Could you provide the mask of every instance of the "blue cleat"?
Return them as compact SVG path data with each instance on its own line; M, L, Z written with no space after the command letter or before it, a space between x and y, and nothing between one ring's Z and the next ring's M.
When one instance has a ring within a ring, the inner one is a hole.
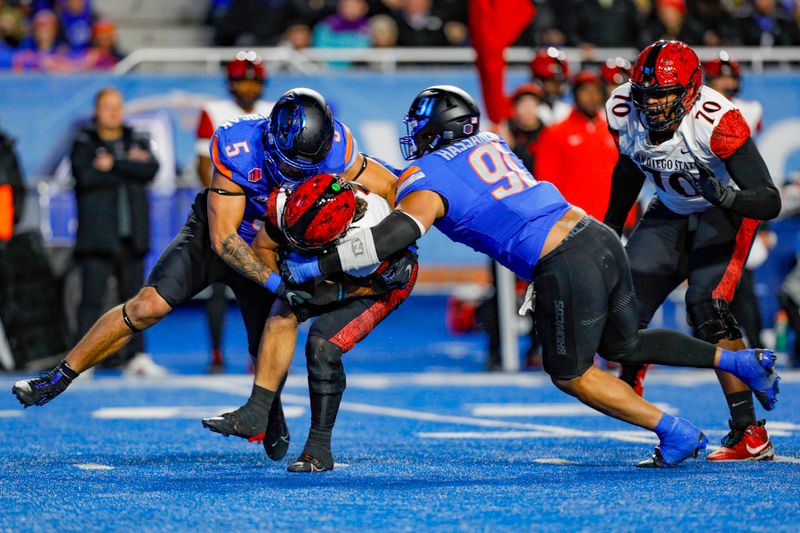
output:
M700 450L706 449L708 443L707 439L700 429L684 419L676 417L669 431L660 437L660 444L656 446L651 458L636 464L641 468L668 468L676 466L681 462L689 458L696 458Z
M735 361L733 374L746 384L752 391L765 410L770 410L774 409L779 391L780 378L774 368L776 357L773 351L768 349L747 349L734 352Z

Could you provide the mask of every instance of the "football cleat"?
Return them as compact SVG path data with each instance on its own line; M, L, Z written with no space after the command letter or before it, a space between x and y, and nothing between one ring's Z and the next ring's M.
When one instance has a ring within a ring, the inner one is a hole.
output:
M296 461L289 465L287 471L291 472L314 473L333 470L334 466L332 456L328 456L326 461L324 462L308 453L303 453L298 457Z
M771 349L746 349L735 352L737 358L735 375L749 387L764 409L769 410L774 409L779 391L779 384L780 378L773 367L777 357Z
M202 420L203 427L227 437L231 435L246 439L250 442L262 442L266 429L266 422L263 418L254 413L250 413L246 405L234 411Z
M678 422L673 430L662 439L650 458L636 465L641 468L667 468L672 467L689 458L696 458L700 450L705 449L708 443L707 438L700 430L685 419L677 418Z
M775 451L765 427L765 420L761 420L754 424L741 428L734 427L729 419L730 432L722 440L720 449L707 456L708 461L770 461L774 459Z
M57 366L48 373L40 375L40 377L16 382L12 388L12 392L17 398L22 405L26 408L34 405L39 406L46 404L65 390L78 375L64 363Z
M271 460L276 461L282 459L286 454L288 450L290 441L290 436L284 413L280 399L278 395L273 403L263 440L263 446L267 455Z

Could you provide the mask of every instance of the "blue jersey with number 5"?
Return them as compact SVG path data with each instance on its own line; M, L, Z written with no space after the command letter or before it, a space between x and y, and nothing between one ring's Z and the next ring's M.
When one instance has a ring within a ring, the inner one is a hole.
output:
M210 145L210 155L216 171L231 180L242 188L246 197L246 204L244 216L238 232L247 243L252 242L265 217L266 207L270 192L277 187L280 180L267 175L268 170L264 166L264 135L269 119L266 115L246 115L220 125L215 132ZM351 167L355 163L358 153L358 147L348 127L334 118L334 139L330 150L319 171L321 173L339 174Z
M398 182L397 203L412 192L422 190L434 191L444 199L447 214L435 222L435 226L452 240L463 243L499 262L526 280L530 280L549 230L571 207L552 183L536 181L501 138L491 132L481 132L473 136L428 154L417 160L402 173Z

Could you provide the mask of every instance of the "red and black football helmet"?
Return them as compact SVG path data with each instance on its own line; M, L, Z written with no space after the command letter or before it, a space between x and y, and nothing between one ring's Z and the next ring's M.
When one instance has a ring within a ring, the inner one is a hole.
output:
M614 57L607 60L600 66L600 73L601 77L606 84L609 85L619 86L627 82L630 76L631 64L627 59L620 57Z
M538 50L530 64L531 73L533 78L543 81L550 80L565 82L569 79L570 73L569 66L566 58L566 54L560 49L553 47Z
M672 124L680 121L691 108L699 95L702 84L701 64L696 54L688 45L680 41L659 40L645 48L638 57L631 71L631 95L640 120L649 130L658 132L668 130ZM674 100L668 98L675 94Z
M735 84L732 90L722 92L729 98L731 98L739 93L741 76L741 67L739 63L728 54L725 50L719 52L717 57L703 64L703 68L707 83L722 77L730 77L735 80Z
M235 58L226 64L226 69L228 90L242 108L250 108L261 96L266 80L266 69L260 57L253 51L241 51L236 54ZM254 81L260 85L254 86L242 87L241 81Z
M266 68L263 63L261 58L253 51L241 51L236 54L235 58L227 63L226 68L228 81L252 80L264 83L266 79Z
M356 200L354 190L348 182L337 176L330 174L319 174L302 183L289 193L282 215L281 229L289 244L296 250L307 253L318 253L334 245L345 234L353 219L356 211Z

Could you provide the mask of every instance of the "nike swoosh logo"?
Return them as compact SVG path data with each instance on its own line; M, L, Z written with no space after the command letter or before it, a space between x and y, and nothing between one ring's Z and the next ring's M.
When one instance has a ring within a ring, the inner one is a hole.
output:
M284 435L286 436L280 436L279 439L287 443L289 442L288 435ZM270 446L274 448L279 442L280 441L277 441L273 443Z
M687 154L692 153L688 150L685 150L681 149L680 152L682 154Z
M745 404L749 402L747 401L741 401L743 402L739 402L731 404L731 407L737 407Z
M753 448L752 448L748 445L746 445L746 450L750 453L754 455L758 454L762 451L769 446L770 442L768 442L761 445L757 447Z

